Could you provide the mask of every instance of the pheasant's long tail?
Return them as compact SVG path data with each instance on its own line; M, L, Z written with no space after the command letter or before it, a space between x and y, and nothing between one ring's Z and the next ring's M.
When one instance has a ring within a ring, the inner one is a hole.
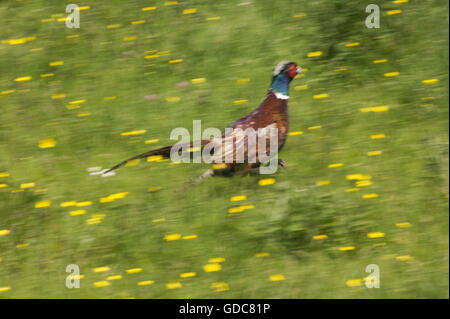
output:
M128 162L132 160L144 158L146 158L150 156L156 156L160 155L164 157L165 158L170 158L171 150L173 146L168 146L153 150L151 150L146 152L127 159L117 164L104 172L102 173L105 174L114 170L124 165ZM191 148L194 144L195 142L179 145L179 147L187 147ZM202 147L206 145L210 140L202 140L200 141L201 147Z

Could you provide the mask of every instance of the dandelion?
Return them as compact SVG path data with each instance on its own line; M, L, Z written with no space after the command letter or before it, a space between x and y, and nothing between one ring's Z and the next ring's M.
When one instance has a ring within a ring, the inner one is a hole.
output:
M266 257L270 255L268 252L259 252L261 253L257 253L256 252L255 257L259 258Z
M241 78L243 79L238 79L237 82L239 84L246 84L250 82L250 78Z
M151 7L146 7L142 8L142 11L153 11L157 9L157 7L155 6L149 6Z
M150 162L155 162L163 160L163 156L161 155L155 155L147 157L147 161Z
M183 236L182 239L185 240L189 240L198 238L198 235L185 235L187 236Z
M183 278L188 278L195 277L197 275L196 272L188 272L180 274L180 277Z
M215 263L211 264L208 264L204 266L203 265L203 270L206 272L213 272L221 270L222 268L221 264Z
M318 57L322 55L324 53L321 51L316 51L312 52L309 52L307 55L307 57Z
M321 240L326 239L329 237L325 234L321 235L317 235L313 236L313 239L316 240Z
M124 271L128 274L133 274L142 272L144 270L141 268L131 268L133 269L128 269Z
M366 154L369 156L377 156L382 154L382 151L381 150L378 150L374 151L370 151Z
M401 73L397 72L387 72L389 73L384 73L384 76L387 77L394 77L399 75Z
M55 147L56 144L56 140L52 138L50 138L48 139L40 140L38 145L40 149L41 148L45 149L46 148L50 148Z
M347 280L346 285L348 287L356 287L361 286L361 279L357 278L355 279L351 279Z
M122 275L111 275L113 276L109 276L105 279L108 281L111 281L118 280L122 279Z
M72 216L77 216L85 214L87 212L84 210L73 210L75 211L71 211L70 214Z
M265 186L274 184L276 182L275 178L268 178L266 179L262 179L258 181L258 184L261 186Z
M12 289L11 286L2 286L4 287L0 287L0 293L10 291Z
M299 91L301 91L309 89L309 86L307 85L297 85L299 86L295 86L294 89L294 90Z
M404 228L411 227L412 225L411 223L407 222L402 222L400 223L396 223L395 226L400 228Z
M105 287L110 285L110 282L106 281L97 281L99 282L94 282L94 286L98 288L101 287Z
M305 17L308 15L305 13L299 13L301 14L297 14L292 17L294 18L300 18Z
M123 41L133 41L137 40L137 36L127 36L123 38Z
M322 186L329 185L330 183L330 181L328 180L324 180L322 181L318 181L316 182L316 186Z
M168 97L167 96L166 101L170 103L175 102L176 102L180 101L180 97L176 96L174 97Z
M342 163L337 163L333 164L329 164L328 167L329 168L335 168L342 167L345 165Z
M373 134L375 135L371 135L370 138L373 139L381 139L385 138L385 134Z
M385 63L389 61L386 59L379 59L377 60L373 60L373 63L376 64Z
M93 269L93 272L99 273L106 272L110 270L110 267L106 266L102 266L104 267L97 267Z
M195 8L191 8L189 9L185 9L183 10L183 14L192 14L197 12L197 9Z
M9 177L10 175L10 173L6 172L0 172L0 178L5 177Z
M120 135L125 136L132 136L141 135L146 133L146 130L144 129L142 130L135 130L127 132L120 133Z
M221 257L216 257L218 258L212 258L208 260L208 263L218 263L225 262L225 258Z
M364 187L372 185L372 182L369 180L363 180L361 181L357 181L356 184L357 187Z
M145 281L141 281L136 284L139 286L145 286L153 284L155 282L152 280L149 280Z
M362 198L365 199L370 199L379 197L379 195L375 193L369 193L371 194L366 194L362 195Z
M293 132L289 132L288 135L291 136L302 135L305 133L302 131L295 131Z
M355 247L353 246L343 246L345 247L340 247L339 250L342 251L350 251L355 250Z
M183 60L184 59L175 59L173 60L169 60L168 63L171 64L181 63Z
M277 275L272 275L269 277L270 281L274 281L274 282L278 281L282 281L286 279L285 278L284 275L280 274L275 274Z
M86 201L82 202L79 202L75 205L78 207L83 207L92 205L92 202L90 201Z
M325 93L321 94L313 95L313 99L323 99L328 97L329 95Z
M107 25L106 28L109 29L115 29L120 28L121 25L119 24L110 24L112 25Z
M410 261L414 259L412 256L406 255L402 255L404 256L397 256L396 259L398 261Z
M43 200L45 201L40 201L35 204L35 208L42 208L51 206L51 201L49 200Z
M31 188L35 186L35 183L33 182L29 182L31 183L22 183L20 186L20 188L25 188L23 189L30 188Z
M429 79L427 80L423 80L422 83L426 85L433 84L435 84L439 82L439 80L437 79Z
M348 43L344 45L347 47L352 47L359 46L360 44L360 42L351 42L353 43Z
M308 130L317 130L322 128L322 126L311 126L313 127L308 127Z
M136 21L132 21L131 23L132 25L136 25L145 23L145 20L138 20Z
M233 104L238 105L243 104L248 102L248 101L247 99L243 99L241 100L237 100L233 101Z
M206 78L194 78L196 79L192 79L191 82L193 84L198 84L206 82Z
M182 284L179 282L174 282L170 283L167 283L166 285L167 289L177 289L182 287Z
M22 248L29 247L30 244L28 243L24 243L22 244L18 244L17 243L16 248Z
M31 80L32 78L32 76L22 76L24 77L19 77L14 80L14 81L19 82L26 82Z
M64 62L62 61L51 61L53 62L49 62L49 66L55 67L53 66L59 66L64 65Z
M167 234L169 235L165 235L164 238L167 241L171 241L178 240L182 237L181 236L180 234Z
M150 192L155 192L160 190L163 188L160 186L151 186L153 187L149 187L148 190Z
M11 232L11 231L7 229L2 229L4 230L0 230L0 236L5 236L10 234Z
M402 13L402 10L398 9L396 10L391 10L387 11L387 15L393 15Z
M217 170L226 168L227 166L226 164L222 163L218 164L213 164L212 166L213 170Z
M242 201L247 199L247 196L245 195L241 195L237 196L234 196L230 198L230 201L234 202L238 201Z
M385 234L381 232L370 232L372 233L368 233L367 236L369 238L383 238Z

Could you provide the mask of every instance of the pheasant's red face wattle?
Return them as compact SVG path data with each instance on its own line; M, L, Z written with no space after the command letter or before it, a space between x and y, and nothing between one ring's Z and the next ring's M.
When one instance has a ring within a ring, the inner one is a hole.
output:
M298 69L297 65L295 64L291 64L286 70L286 71L292 79L297 75Z

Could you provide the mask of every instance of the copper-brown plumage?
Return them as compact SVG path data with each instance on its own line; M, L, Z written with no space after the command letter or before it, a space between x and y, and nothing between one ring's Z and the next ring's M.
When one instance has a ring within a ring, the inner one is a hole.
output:
M295 63L283 61L279 63L275 69L272 81L272 85L260 106L248 114L231 123L227 128L235 130L240 129L244 131L249 128L256 130L271 127L275 127L278 131L278 151L280 151L285 144L289 126L287 90L290 82L295 76L295 75L303 71ZM233 161L229 163L223 163L227 166L215 170L211 169L201 176L199 180L206 176L217 175L233 175L237 173L244 174L253 170L262 164L259 158L257 148L248 149L247 139L245 136L244 151L244 163L237 163L235 154L233 154ZM172 145L147 152L128 159L114 166L105 172L104 174L121 166L132 160L156 155L160 155L164 157L170 157ZM201 148L214 141L213 138L200 140ZM220 143L224 144L227 138L224 133ZM266 143L266 154L269 154L270 143ZM191 142L188 147L192 147L195 143ZM256 158L256 162L248 160ZM236 146L232 150L235 153Z

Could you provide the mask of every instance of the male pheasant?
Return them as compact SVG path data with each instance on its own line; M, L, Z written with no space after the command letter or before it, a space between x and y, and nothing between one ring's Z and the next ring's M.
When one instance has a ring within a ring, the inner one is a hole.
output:
M294 79L296 75L304 71L295 62L281 61L275 68L272 77L271 85L265 98L258 108L230 124L227 128L232 130L231 136L234 132L242 130L244 131L248 128L252 128L256 131L269 127L278 129L278 152L284 146L288 131L288 93L290 82ZM250 151L245 145L245 154L246 161L242 163L235 161L225 163L220 165L220 169L210 169L200 176L196 181L197 182L206 177L216 175L220 175L231 176L237 173L242 175L253 172L262 164L258 157L258 153L254 149L250 155ZM153 156L160 155L164 157L169 157L173 146L168 146L158 149L149 151L130 158L114 166L103 173L104 174L114 170L132 160ZM212 138L190 143L191 144L185 146L191 147L196 144L202 148L215 140ZM224 145L225 141L230 138L223 134L219 143ZM282 167L286 168L286 163L279 158L278 162ZM250 162L248 158L253 158L254 160ZM221 153L222 160L225 155ZM235 148L230 148L235 152ZM236 143L235 139L232 143ZM226 147L224 147L226 153Z

